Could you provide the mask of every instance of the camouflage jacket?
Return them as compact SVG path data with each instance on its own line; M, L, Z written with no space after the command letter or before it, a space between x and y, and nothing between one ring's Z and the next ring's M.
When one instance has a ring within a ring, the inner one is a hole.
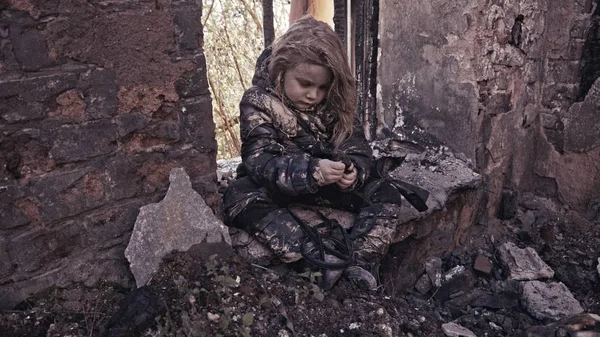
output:
M310 113L305 113L285 104L275 92L267 74L269 48L259 57L252 87L245 92L240 104L240 131L242 143L242 163L238 168L238 177L248 176L256 183L275 193L280 193L290 196L319 193L319 187L313 176L314 169L322 157L315 153L315 145L320 142L327 144L331 137L335 119L323 106ZM367 178L371 164L372 150L366 140L360 124L356 122L351 136L338 148L338 152L346 155L357 169L357 181L348 191L358 188L363 185Z

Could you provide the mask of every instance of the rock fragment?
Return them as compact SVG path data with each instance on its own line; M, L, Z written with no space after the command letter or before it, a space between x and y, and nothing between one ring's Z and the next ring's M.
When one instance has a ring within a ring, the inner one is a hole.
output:
M472 289L476 282L476 278L474 274L471 270L459 265L453 268L444 274L442 285L436 292L434 296L437 300L443 302L466 293L471 289Z
M442 324L442 329L446 336L453 337L477 337L472 331L462 326L452 322L448 323Z
M584 311L579 302L575 299L570 291L564 284L559 282L545 283L538 281L523 282L522 289L522 303L529 313L538 319L543 320L548 319L556 321L567 317L581 313Z
M473 268L477 271L482 273L486 275L490 275L492 270L492 264L491 260L487 257L481 254L479 254L476 259L474 263L474 267Z
M600 331L600 316L595 314L587 313L583 313L577 315L560 320L560 321L543 326L537 326L529 328L526 332L526 337L566 336L599 336L598 331Z
M427 294L432 288L432 283L428 275L425 273L418 279L414 286L417 291L423 295Z
M538 255L533 248L529 247L522 249L518 248L515 244L509 242L500 246L499 250L501 260L506 270L510 280L533 280L547 278L551 278L554 276L554 272Z
M145 285L157 270L163 257L174 250L181 251L186 251L195 245L197 251L204 257L217 253L227 254L231 252L231 240L226 226L216 218L213 212L206 204L202 197L192 189L189 177L182 168L175 168L170 171L170 187L165 197L161 202L141 207L130 241L125 251L125 255L130 263L131 270L134 275L138 287Z
M432 284L437 288L441 287L442 283L442 263L441 259L437 257L433 257L426 261L425 268L426 272L430 279Z

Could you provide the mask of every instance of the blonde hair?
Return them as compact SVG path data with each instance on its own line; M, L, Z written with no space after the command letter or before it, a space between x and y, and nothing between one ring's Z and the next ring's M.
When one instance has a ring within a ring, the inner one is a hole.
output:
M337 147L351 135L356 107L356 81L351 72L342 42L336 34L326 23L318 21L310 16L304 16L289 27L288 31L274 42L268 70L270 79L276 85L276 89L281 92L280 84L284 74L287 70L292 69L302 63L318 64L327 68L330 74L331 83L325 100L328 108L332 110L338 119L333 128L332 143Z

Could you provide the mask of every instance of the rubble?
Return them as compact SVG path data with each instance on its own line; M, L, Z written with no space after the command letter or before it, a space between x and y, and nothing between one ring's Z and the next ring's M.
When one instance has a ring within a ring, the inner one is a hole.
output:
M510 280L532 280L550 278L554 277L554 271L542 260L534 249L530 247L523 249L518 248L514 243L508 242L500 246L499 251L501 260L507 271Z
M427 274L423 274L417 281L414 286L417 291L423 295L427 294L433 287L433 285L430 278Z
M537 326L529 328L526 333L526 337L536 337L559 336L587 336L594 337L599 335L600 327L600 316L589 313L585 313L583 314L578 314L544 326Z
M231 252L231 239L226 226L216 217L200 195L192 189L191 181L183 168L175 168L170 171L170 186L165 197L161 202L141 207L140 212L135 223L130 241L125 251L125 256L129 260L131 270L134 275L138 287L145 285L156 271L163 257L173 250L186 251L195 244L202 244L207 255L218 253L226 253Z
M442 284L440 288L436 290L434 297L437 300L443 302L447 300L461 295L472 289L476 282L476 278L471 269L468 269L463 266L456 266L444 274Z
M523 305L531 315L541 320L547 319L554 320L559 320L580 313L584 311L579 302L573 296L569 289L563 283L559 282L544 283L539 281L529 281L523 283L522 301Z
M492 263L489 258L481 254L479 254L475 260L473 268L477 271L482 273L486 275L490 275L492 271Z
M455 323L444 323L446 324L442 324L442 329L446 336L453 337L477 337L472 331Z
M425 267L426 274L430 280L432 285L438 288L442 286L442 262L440 258L435 257L427 260Z

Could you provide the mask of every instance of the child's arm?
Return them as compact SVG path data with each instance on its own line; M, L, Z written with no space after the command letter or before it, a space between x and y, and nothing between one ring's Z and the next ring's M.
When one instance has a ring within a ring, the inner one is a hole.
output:
M341 144L338 150L348 156L352 162L355 169L357 172L356 182L348 189L355 189L363 185L368 177L372 163L372 149L366 139L361 125L359 121L355 120L353 131L351 136Z
M241 113L240 130L242 141L242 160L245 171L256 183L273 191L293 196L301 194L315 193L319 187L313 176L314 169L318 162L318 158L313 158L309 153L288 153L280 141L279 134L274 127L270 115L259 107L251 104L245 104L240 105Z

